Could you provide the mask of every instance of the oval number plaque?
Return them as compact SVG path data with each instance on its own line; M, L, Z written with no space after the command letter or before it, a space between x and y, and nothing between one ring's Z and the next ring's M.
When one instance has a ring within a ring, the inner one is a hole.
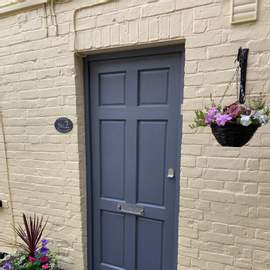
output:
M61 133L66 133L70 132L73 128L73 124L71 120L65 117L60 117L62 118L59 118L55 121L54 125L57 131Z

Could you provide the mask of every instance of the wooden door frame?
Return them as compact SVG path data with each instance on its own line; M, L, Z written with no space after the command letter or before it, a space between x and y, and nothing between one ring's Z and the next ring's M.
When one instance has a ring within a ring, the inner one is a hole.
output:
M121 59L133 57L150 56L156 56L164 54L172 54L179 53L181 58L181 74L178 75L182 78L180 88L179 114L178 125L176 132L178 141L177 148L177 158L176 179L177 183L175 208L174 223L174 233L176 237L175 246L173 251L174 269L170 270L177 270L178 250L179 217L180 182L181 146L181 137L182 123L181 106L183 102L184 74L185 54L184 56L185 49L183 44L178 44L176 45L168 45L164 46L140 49L134 49L130 50L104 53L104 52L87 55L84 59L84 96L85 118L85 125L86 169L86 197L87 205L86 203L87 211L87 253L87 270L93 270L93 239L92 235L93 231L92 224L93 219L92 216L92 171L91 136L91 111L90 104L91 106L90 93L90 63L97 61L104 60Z

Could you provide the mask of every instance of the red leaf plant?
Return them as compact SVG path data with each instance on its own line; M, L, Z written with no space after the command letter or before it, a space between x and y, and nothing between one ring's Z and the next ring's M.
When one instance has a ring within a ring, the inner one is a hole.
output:
M27 252L30 257L35 257L35 253L38 249L39 244L44 230L47 224L48 220L44 221L43 217L40 218L36 215L27 217L24 213L23 215L23 226L19 225L16 227L14 229L16 233L20 238L23 242L24 243L19 244L21 248Z
M228 105L230 106L225 106L223 109L223 113L228 114L233 118L231 119L235 119L243 114L244 115L251 112L250 111L250 110L246 108L246 107L242 105L238 102L235 102L235 103Z

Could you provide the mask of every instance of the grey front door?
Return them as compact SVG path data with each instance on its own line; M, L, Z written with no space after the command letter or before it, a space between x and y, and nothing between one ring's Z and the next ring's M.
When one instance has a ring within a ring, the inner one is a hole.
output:
M182 88L182 53L166 53L157 55L149 55L107 59L88 61L90 104L89 108L91 131L91 202L87 203L91 207L92 253L92 270L172 270L176 268L177 217L178 163L177 155L179 151L180 103Z

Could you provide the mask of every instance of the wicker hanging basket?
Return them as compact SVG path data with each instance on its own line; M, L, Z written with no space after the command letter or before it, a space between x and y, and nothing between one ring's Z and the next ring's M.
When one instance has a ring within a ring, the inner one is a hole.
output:
M211 124L212 132L219 144L223 146L236 147L240 147L245 145L252 138L256 131L260 126L259 124L252 124L248 126L244 126L240 124L227 122L224 126L219 126L216 124ZM249 49L243 49L240 47L238 51L237 61L240 62L238 66L235 73L236 81L236 92L239 93L239 103L244 104L246 100L246 81L247 65L248 55ZM222 98L222 100L229 87L234 79L234 76L224 93ZM240 70L240 84L239 81L239 68Z
M250 124L252 125L247 126L243 126L239 124L233 123L228 123L224 126L219 126L216 124L211 124L211 126L212 132L219 144L223 146L236 147L240 147L244 145L252 138L256 131L260 126L261 125Z
M236 69L221 98L219 103L216 104L210 95L212 103L210 107L206 107L205 110L196 110L195 113L194 123L190 127L192 128L210 126L212 131L212 133L220 145L232 147L241 147L248 143L260 126L267 123L270 119L270 107L265 106L265 102L261 99L251 101L249 106L245 105L246 99L246 75L247 69L248 49L244 49L240 48L238 52L237 63ZM239 100L227 106L221 106L222 102L228 90L234 81L235 78L236 91L239 96ZM239 83L239 71L241 71L240 84Z

